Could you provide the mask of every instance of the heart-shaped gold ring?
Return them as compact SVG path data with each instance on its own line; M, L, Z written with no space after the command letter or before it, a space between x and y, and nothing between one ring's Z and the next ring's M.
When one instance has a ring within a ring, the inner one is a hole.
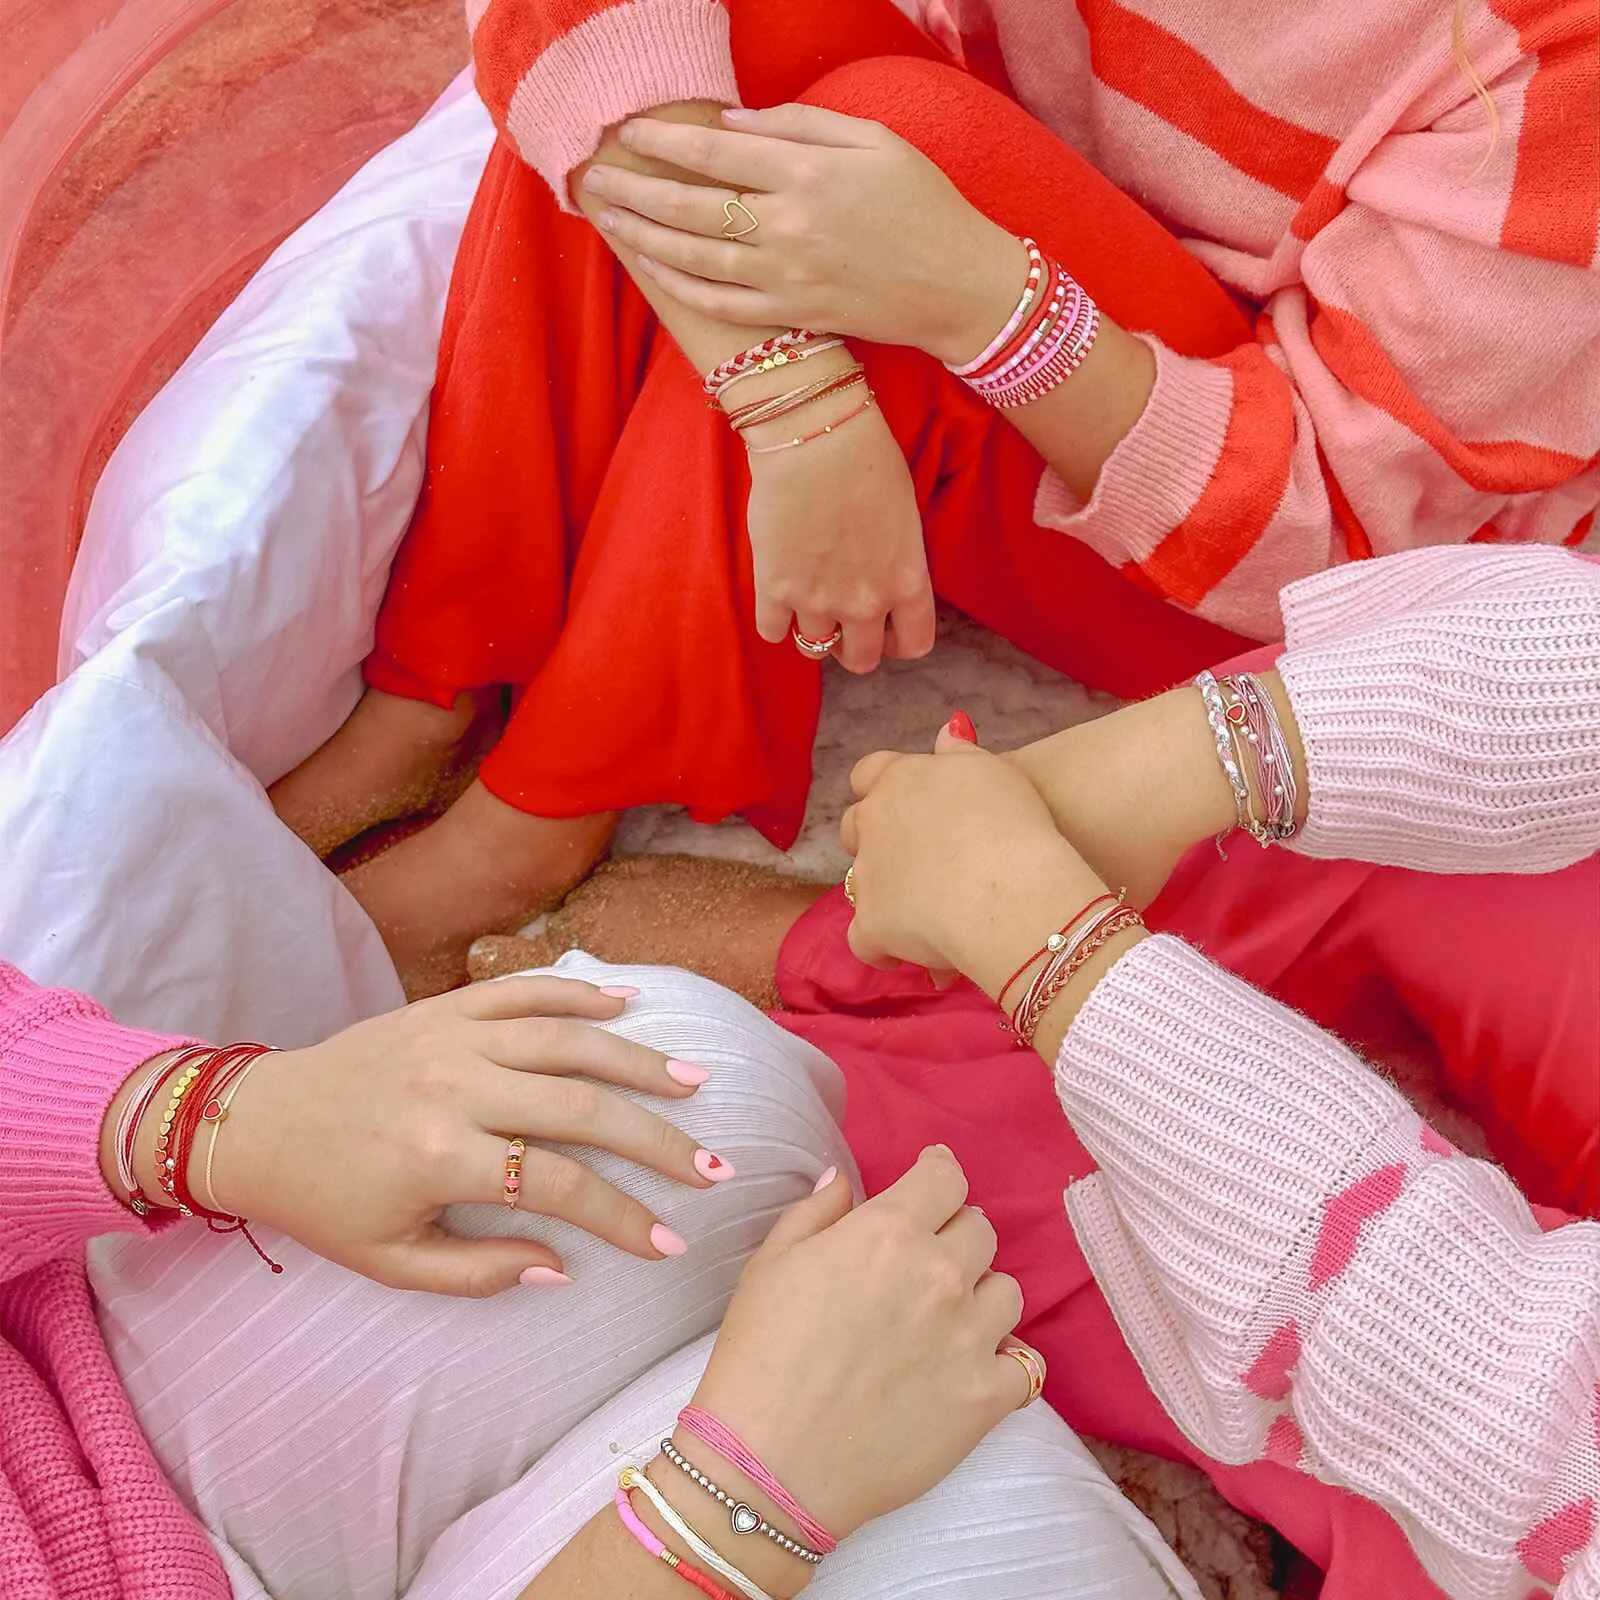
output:
M724 206L725 222L720 235L727 240L738 240L759 229L759 220L739 196L725 201ZM742 226L739 220L739 214L745 219Z

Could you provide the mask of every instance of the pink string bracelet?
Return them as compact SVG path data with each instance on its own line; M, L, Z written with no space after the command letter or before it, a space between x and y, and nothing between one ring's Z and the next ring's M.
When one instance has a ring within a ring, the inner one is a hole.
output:
M824 1556L838 1549L838 1541L817 1522L782 1485L758 1457L737 1435L703 1409L692 1405L679 1412L679 1425L727 1461L761 1489L766 1495L791 1521L810 1545Z

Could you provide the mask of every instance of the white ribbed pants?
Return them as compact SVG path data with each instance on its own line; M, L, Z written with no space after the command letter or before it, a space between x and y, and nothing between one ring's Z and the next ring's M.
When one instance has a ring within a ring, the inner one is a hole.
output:
M214 1540L241 1600L510 1600L610 1496L621 1464L646 1460L693 1389L741 1267L783 1207L806 1193L828 1162L853 1170L836 1123L842 1089L834 1066L727 991L674 969L608 969L573 955L562 970L642 988L618 1030L713 1070L713 1081L670 1113L699 1140L735 1163L737 1181L699 1193L600 1153L584 1152L601 1173L628 1188L691 1244L683 1259L644 1264L568 1227L491 1208L462 1209L451 1221L460 1232L531 1228L562 1252L575 1288L517 1291L480 1303L384 1290L275 1237L263 1240L287 1270L272 1276L240 1240L184 1228L158 1241L98 1240L90 1264L108 1346L161 1462ZM1162 1600L1198 1593L1150 1524L1121 1496L1068 1428L1041 1404L1010 1419L934 1492L848 1541L807 1591L814 1598L942 1596L950 1600Z

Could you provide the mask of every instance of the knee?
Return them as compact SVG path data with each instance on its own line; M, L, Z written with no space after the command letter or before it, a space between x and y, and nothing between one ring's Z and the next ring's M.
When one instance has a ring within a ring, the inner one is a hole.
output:
M968 108L977 102L1001 99L960 68L939 61L907 56L870 57L843 65L820 78L800 97L803 103L880 123L931 155L943 139L969 125Z

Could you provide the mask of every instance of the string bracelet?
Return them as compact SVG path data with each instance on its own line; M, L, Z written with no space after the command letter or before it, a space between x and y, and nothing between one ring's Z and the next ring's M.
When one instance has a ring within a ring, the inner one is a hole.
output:
M875 397L869 389L864 399L852 409L834 421L821 427L783 442L761 446L747 446L747 453L752 456L771 454L801 447L832 434L859 417L873 406ZM865 385L865 377L858 377L852 380L850 387L860 384Z
M771 1596L737 1567L719 1554L675 1509L645 1473L632 1466L623 1468L618 1486L627 1493L636 1490L645 1496L661 1519L710 1570L749 1600L772 1600Z
M661 1441L660 1450L663 1457L704 1491L728 1510L732 1533L741 1537L756 1533L763 1535L785 1552L814 1565L825 1559L821 1553L789 1538L759 1515L751 1506L726 1492L679 1452L668 1437Z
M838 337L830 336L802 346L776 351L735 374L720 385L716 397L708 399L708 406L714 409L729 390L742 381L762 374L798 366L814 356L845 347L846 341Z
M795 1526L809 1545L826 1557L838 1548L838 1541L810 1515L778 1480L755 1453L729 1428L702 1408L691 1405L680 1411L679 1426L706 1445L758 1487L766 1496Z
M823 339L823 335L805 329L789 329L752 346L721 363L703 377L703 390L710 399L717 400L727 385L741 377L752 375L757 371L774 370L788 363L792 353L807 346L813 346Z
M1065 922L1059 930L1051 934L1042 947L1031 954L1006 981L995 998L1002 1011L1006 1008L1006 997L1015 984L1038 962L1049 959L1065 947L1076 924L1102 903L1117 900L1108 892L1104 892L1089 902ZM1004 1028L1010 1025L1003 1022L999 1025Z
M634 1510L627 1489L619 1484L614 1496L614 1504L625 1529L652 1557L660 1561L712 1600L733 1600L732 1596L704 1573L669 1550L642 1521Z
M1065 987L1082 968L1110 939L1131 928L1144 926L1142 918L1136 910L1123 904L1120 895L1112 904L1096 914L1067 940L1034 979L1012 1015L1011 1026L1019 1046L1032 1047L1041 1022Z
M728 412L728 422L735 432L743 433L766 422L775 421L815 401L852 387L863 379L864 367L859 363L852 363L849 367L798 388Z

